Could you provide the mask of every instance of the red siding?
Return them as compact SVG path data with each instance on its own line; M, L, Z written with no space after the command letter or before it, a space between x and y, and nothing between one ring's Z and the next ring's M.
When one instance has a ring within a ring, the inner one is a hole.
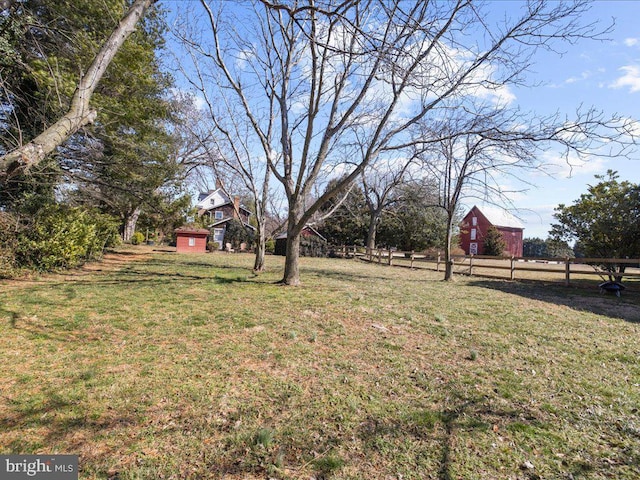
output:
M484 252L484 238L488 229L492 224L475 205L463 219L460 225L460 245L467 255L472 254L482 255ZM505 254L520 257L523 255L523 228L495 226L500 231L507 246ZM473 218L477 218L474 226ZM474 234L475 229L475 239L471 239ZM475 252L473 245L475 243Z
M175 231L176 235L176 247L178 253L206 253L207 239L209 232L201 229L197 230L184 230L178 229Z
M497 227L500 232L501 232L507 246L506 250L509 255L516 257L523 257L523 229L519 228L509 227Z

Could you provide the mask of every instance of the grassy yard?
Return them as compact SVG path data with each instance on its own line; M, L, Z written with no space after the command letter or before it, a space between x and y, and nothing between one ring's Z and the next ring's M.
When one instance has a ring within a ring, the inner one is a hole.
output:
M640 292L627 292L620 298L598 295L597 290L464 277L444 284L439 273L365 264L355 260L302 259L302 287L288 288L274 284L281 276L282 258L269 257L269 272L254 277L251 256L215 254L193 256L157 252L137 261L33 281L0 282L0 453L64 453L80 455L81 479L450 479L640 479Z

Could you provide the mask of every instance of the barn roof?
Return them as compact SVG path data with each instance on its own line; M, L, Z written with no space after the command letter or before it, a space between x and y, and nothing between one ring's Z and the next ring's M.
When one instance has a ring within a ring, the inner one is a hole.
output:
M502 208L491 206L484 206L481 208L475 206L475 208L483 214L491 224L497 227L524 228L524 226L521 221L509 212Z

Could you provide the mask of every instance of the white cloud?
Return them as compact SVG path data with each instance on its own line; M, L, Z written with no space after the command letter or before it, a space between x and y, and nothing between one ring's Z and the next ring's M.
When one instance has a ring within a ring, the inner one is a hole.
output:
M640 39L638 38L626 38L623 42L625 46L630 47L632 47L640 45Z
M566 84L572 84L582 80L586 80L593 76L593 72L591 71L584 71L578 76L574 76L567 79L565 81Z
M576 177L576 175L587 175L592 176L606 171L606 162L603 158L593 155L588 158L579 158L576 154L572 153L567 157L554 150L549 150L542 155L541 160L544 165L540 172L557 179Z
M610 85L610 87L616 89L628 87L631 94L640 91L640 65L628 65L620 68L621 71L625 72L624 75L617 79L615 82Z
M248 67L251 61L255 58L255 54L246 48L245 50L239 51L235 59L235 66L238 70L242 70Z

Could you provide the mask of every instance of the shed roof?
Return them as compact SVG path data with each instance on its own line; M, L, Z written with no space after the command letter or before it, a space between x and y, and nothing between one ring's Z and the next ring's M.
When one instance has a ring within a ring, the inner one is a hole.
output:
M204 235L209 235L210 231L206 229L197 228L181 227L174 230L175 233L189 234Z

